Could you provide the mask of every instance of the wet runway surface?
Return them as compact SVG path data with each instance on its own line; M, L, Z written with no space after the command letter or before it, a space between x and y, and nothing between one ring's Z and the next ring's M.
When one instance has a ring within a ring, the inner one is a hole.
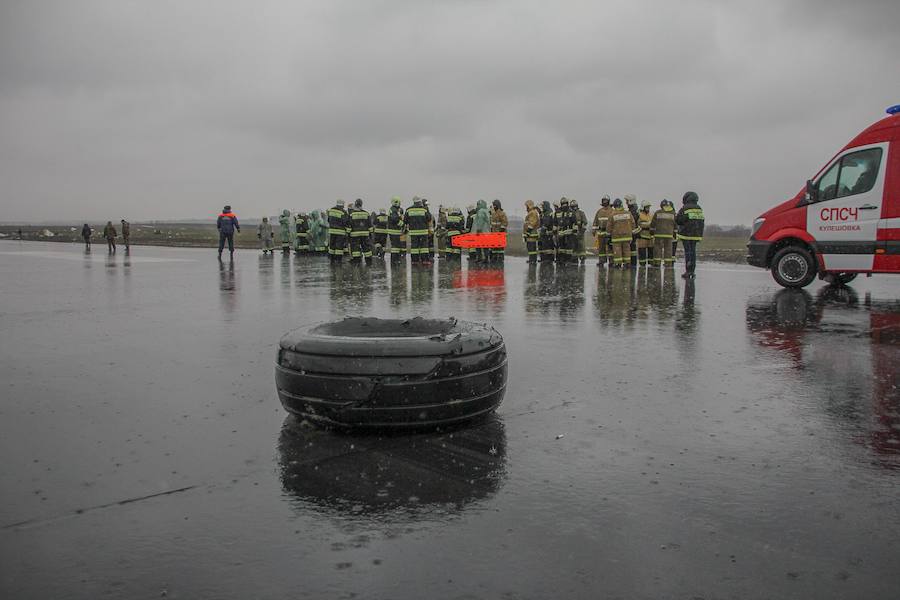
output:
M326 261L238 252L234 265L218 263L212 250L140 247L115 256L61 244L2 242L0 246L0 457L0 598L896 598L900 589L900 376L900 278L859 279L847 289L780 290L765 271L739 266L702 263L693 286L672 275L599 272L596 266L530 267L521 259L508 258L504 269L329 267ZM274 391L274 361L278 338L291 327L347 316L448 316L492 323L504 336L509 352L509 390L495 417L456 431L405 436L351 436L306 428L284 413Z

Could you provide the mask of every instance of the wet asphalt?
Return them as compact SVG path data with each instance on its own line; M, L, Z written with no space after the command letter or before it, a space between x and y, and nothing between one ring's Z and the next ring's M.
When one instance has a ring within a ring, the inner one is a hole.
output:
M237 253L235 262L219 264L211 250L140 247L111 256L99 245L89 255L76 245L4 242L0 244L0 496L0 597L5 598L838 598L900 598L900 376L900 278L859 279L846 289L780 290L766 272L741 265L701 264L694 284L658 271L604 273L591 263L583 267L528 266L521 258L509 258L504 269L329 267L327 260ZM274 361L278 338L290 328L349 315L446 316L489 322L503 334L509 350L509 389L495 416L460 430L402 436L344 435L305 427L281 410L274 388Z

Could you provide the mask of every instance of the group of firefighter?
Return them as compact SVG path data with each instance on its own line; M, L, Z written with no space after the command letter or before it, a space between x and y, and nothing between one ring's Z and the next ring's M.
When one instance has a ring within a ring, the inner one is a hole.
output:
M495 233L508 231L508 220L499 200L493 200L490 209L484 199L468 207L465 215L458 207L439 207L436 218L429 208L427 198L413 197L411 206L403 210L401 197L394 196L389 209L368 212L359 198L347 208L342 199L325 211L297 212L293 218L287 209L279 216L282 250L303 253L327 254L333 262L342 262L345 256L352 262L367 262L389 255L392 262L404 261L408 252L413 263L430 263L436 253L459 261L465 251L472 262L503 262L505 252L503 247L460 248L453 244L453 238L466 233ZM643 202L640 208L634 195L626 194L623 199L604 196L591 224L575 199L562 198L553 205L545 200L540 207L527 200L523 235L529 261L584 262L587 256L585 237L590 227L600 265L622 269L640 266L674 266L677 243L681 239L685 245L686 274L693 275L696 258L696 243L702 239L704 221L696 193L687 192L677 215L672 202L664 199L654 212L650 202ZM263 253L273 251L274 230L266 217L257 229Z
M674 206L669 200L662 200L658 209L653 212L651 202L643 202L639 209L635 196L627 193L624 198L611 201L609 196L604 196L591 224L577 202L563 197L554 207L546 200L540 208L530 201L526 202L526 214L523 234L530 262L553 260L560 262L584 262L586 258L585 234L589 227L594 239L599 264L621 269L640 266L674 266L677 243L679 237ZM702 231L699 236L682 235L682 239L702 237Z
M490 210L483 199L468 207L466 215L457 207L439 207L436 217L431 211L425 198L414 197L410 206L404 209L400 197L394 196L389 209L370 212L364 208L362 199L356 199L348 208L342 199L326 211L296 212L293 218L288 210L283 211L279 221L283 251L288 252L292 247L298 253L328 254L332 262L339 263L347 257L352 262L367 262L389 255L392 262L404 261L408 252L413 263L431 263L436 253L450 259L460 260L464 251L472 261L484 263L502 261L506 251L502 248L459 248L452 244L453 238L464 233L506 232L508 225L508 219L499 200L493 200ZM265 217L259 226L258 237L264 253L273 252L274 230Z

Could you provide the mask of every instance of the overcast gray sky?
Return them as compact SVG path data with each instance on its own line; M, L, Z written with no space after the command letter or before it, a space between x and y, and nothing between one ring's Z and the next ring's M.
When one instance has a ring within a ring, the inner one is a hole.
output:
M78 220L199 218L215 214L225 202L246 217L331 205L336 198L363 198L369 207L384 206L392 195L429 197L433 204L465 205L479 198L499 198L516 214L524 201L575 197L592 213L602 195L637 194L639 200L679 199L687 189L698 191L710 223L749 223L757 214L794 193L836 150L900 99L900 1L820 0L771 2L671 1L566 2L449 0L259 1L0 0L0 220Z

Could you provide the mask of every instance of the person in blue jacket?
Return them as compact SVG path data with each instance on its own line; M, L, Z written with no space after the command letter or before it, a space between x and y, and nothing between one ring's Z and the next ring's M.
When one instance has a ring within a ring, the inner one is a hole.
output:
M234 244L234 235L235 231L240 232L240 228L238 220L236 216L232 211L231 206L225 205L223 209L222 213L218 215L217 224L217 228L219 232L218 257L221 260L222 253L227 240L230 254L230 259L233 260Z

